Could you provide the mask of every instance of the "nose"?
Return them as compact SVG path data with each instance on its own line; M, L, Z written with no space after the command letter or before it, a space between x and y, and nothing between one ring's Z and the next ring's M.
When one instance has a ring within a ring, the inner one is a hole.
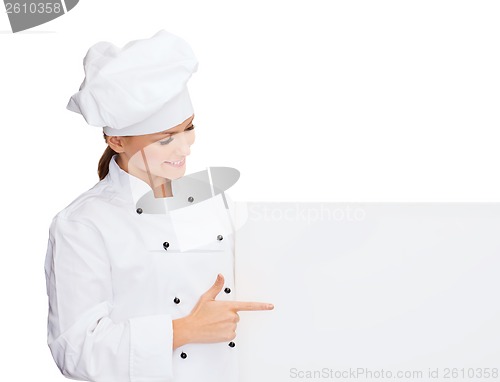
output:
M175 144L175 153L180 156L185 156L190 155L190 147L193 142L190 140L184 132L183 132L176 134L173 144L174 142Z

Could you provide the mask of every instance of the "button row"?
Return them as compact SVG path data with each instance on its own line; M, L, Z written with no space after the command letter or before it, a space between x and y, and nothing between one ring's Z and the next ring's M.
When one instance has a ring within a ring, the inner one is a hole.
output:
M137 214L142 214L143 212L142 208L137 208L136 211ZM194 199L192 196L189 196L187 200L188 200L189 203L193 203Z
M164 249L167 250L168 250L169 246L170 246L169 243L170 242L165 242L162 244ZM222 235L218 235L217 238L218 242L219 241L223 240L223 236Z
M180 299L177 297L176 296L173 300L173 301L175 304L179 304L180 303ZM225 293L227 294L231 293L231 289L228 287L227 286L224 290Z
M184 352L183 351L180 355L180 356L182 359L186 359L187 358L187 354ZM235 346L235 343L232 341L228 343L228 346L232 348L236 347Z

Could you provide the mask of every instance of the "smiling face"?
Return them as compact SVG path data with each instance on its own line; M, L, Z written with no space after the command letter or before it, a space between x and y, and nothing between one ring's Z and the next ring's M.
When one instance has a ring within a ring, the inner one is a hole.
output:
M154 189L160 187L171 180L180 178L184 175L186 167L186 158L190 153L190 147L195 141L194 125L192 123L194 114L182 123L176 126L162 132L151 134L135 136L123 136L125 137L113 136L107 137L108 145L119 154L117 161L118 165L125 171L143 180L147 183Z

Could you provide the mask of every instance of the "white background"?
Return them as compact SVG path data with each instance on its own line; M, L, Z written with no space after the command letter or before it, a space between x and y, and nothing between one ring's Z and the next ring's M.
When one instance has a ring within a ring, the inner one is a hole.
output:
M188 84L195 111L196 139L186 172L194 172L209 166L230 166L241 170L241 179L229 192L234 201L500 201L498 136L500 93L500 4L496 1L259 1L82 0L69 14L28 31L12 34L6 14L0 14L0 124L2 131L2 210L4 218L1 277L2 381L63 381L51 358L45 339L47 305L43 267L50 219L62 208L97 182L96 165L105 145L99 128L87 126L83 117L64 108L83 80L83 57L91 45L104 39L120 46L133 39L148 38L162 28L179 35L190 43L201 64Z
M238 300L275 302L274 311L242 313L235 341L239 352L241 382L294 382L292 368L302 371L332 369L336 372L359 368L393 373L393 378L382 378L367 373L358 379L367 382L396 381L495 382L500 379L485 376L500 368L500 308L498 302L500 258L500 204L408 203L237 203L237 216L249 215L244 225L236 234L236 296ZM441 370L435 378L428 378L428 368ZM452 373L446 374L446 368L456 368L457 378L451 379ZM397 378L398 371L409 373L413 378ZM324 381L358 381L354 378L331 380L324 377ZM423 372L419 379L413 372Z

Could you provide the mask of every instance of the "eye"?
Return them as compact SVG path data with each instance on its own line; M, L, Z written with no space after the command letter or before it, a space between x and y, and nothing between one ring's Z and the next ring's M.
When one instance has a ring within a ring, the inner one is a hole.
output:
M166 139L167 140L161 141L158 142L162 145L164 145L169 144L174 138L171 136ZM192 125L185 129L185 131L190 131L194 129L195 125Z
M167 138L167 139L163 141L159 141L159 142L161 145L165 145L171 142L173 139L174 138L171 137Z

